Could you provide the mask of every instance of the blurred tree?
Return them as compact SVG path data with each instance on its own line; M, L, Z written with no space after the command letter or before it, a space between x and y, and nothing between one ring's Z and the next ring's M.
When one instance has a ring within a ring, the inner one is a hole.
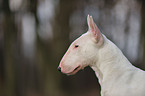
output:
M17 62L17 55L16 55L18 51L16 50L17 48L17 32L15 24L15 20L13 12L12 14L9 7L9 0L3 0L2 5L3 5L2 9L3 7L3 16L4 16L3 20L3 24L4 40L4 76L5 74L4 78L5 82L3 83L5 84L4 89L5 94L4 92L4 94L8 96L14 96L16 95L16 91L15 87L16 89L15 83L16 85L15 78L16 77L15 74L16 71L15 70Z
M52 53L53 57L53 61L55 58L54 64L58 64L56 65L54 65L53 69L56 69L59 63L61 58L68 47L70 43L69 35L71 30L69 24L69 20L71 16L73 11L74 11L76 3L77 3L77 0L60 0L59 3L58 7L56 9L56 14L54 18L53 29L53 55ZM71 81L67 80L66 80L65 76L62 76L61 80L59 80L58 81L60 84L60 81L63 81L65 83L62 83L64 87L62 87L68 89L70 85L69 84L71 83L67 83Z
M140 37L141 36L140 40L141 46L140 44L140 48L143 48L143 54L141 67L145 70L145 1L144 0L140 0L141 4L142 4L141 7L141 33Z
M2 18L0 18L0 26L1 24L0 29L0 94L1 96L4 92L3 93L4 89L4 35L3 37L4 34L2 24L3 26ZM0 10L2 11L2 2L0 2ZM1 11L0 17L2 14L2 13Z

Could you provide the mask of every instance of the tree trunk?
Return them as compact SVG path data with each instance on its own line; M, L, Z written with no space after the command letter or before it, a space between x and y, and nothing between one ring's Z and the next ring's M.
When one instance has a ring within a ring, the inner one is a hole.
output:
M141 38L141 41L140 41L142 44L143 48L143 52L142 63L141 67L144 69L145 69L145 1L143 0L142 0L141 13L141 36L140 34Z
M5 88L4 88L6 93L4 94L7 96L15 96L15 91L16 93L15 86L16 88L15 83L16 83L15 80L15 69L16 65L17 61L16 63L17 56L16 58L17 50L17 31L15 27L15 23L14 23L15 21L14 16L11 12L9 6L9 0L3 0L3 5L4 15L3 24L4 40L4 61L5 65L4 66L4 70Z

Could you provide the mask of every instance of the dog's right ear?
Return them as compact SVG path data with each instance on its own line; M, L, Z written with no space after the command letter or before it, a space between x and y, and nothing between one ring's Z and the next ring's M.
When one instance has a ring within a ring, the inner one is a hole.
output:
M89 16L87 16L87 21L89 29L88 32L92 32L90 33L94 36L93 37L98 44L101 45L103 44L104 40L102 34L97 26L94 22L92 16L87 15Z

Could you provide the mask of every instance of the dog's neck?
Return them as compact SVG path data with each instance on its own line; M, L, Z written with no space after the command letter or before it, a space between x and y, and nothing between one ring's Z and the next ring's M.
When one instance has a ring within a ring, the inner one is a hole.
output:
M99 56L98 61L94 62L96 63L91 66L91 67L95 72L99 80L100 85L102 85L102 83L107 81L111 79L116 77L117 78L116 76L118 76L118 74L122 74L128 70L129 69L134 67L132 65L128 60L123 54L121 51L116 45L106 38L105 37L104 47L101 49L100 50L98 54Z

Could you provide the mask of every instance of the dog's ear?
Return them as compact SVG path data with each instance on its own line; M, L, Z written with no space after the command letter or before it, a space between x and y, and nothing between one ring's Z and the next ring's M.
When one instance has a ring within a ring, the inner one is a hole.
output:
M92 16L89 16L88 14L87 21L89 29L88 32L92 32L90 33L94 36L93 37L98 44L101 45L102 45L104 40L102 34L97 26L94 22Z

